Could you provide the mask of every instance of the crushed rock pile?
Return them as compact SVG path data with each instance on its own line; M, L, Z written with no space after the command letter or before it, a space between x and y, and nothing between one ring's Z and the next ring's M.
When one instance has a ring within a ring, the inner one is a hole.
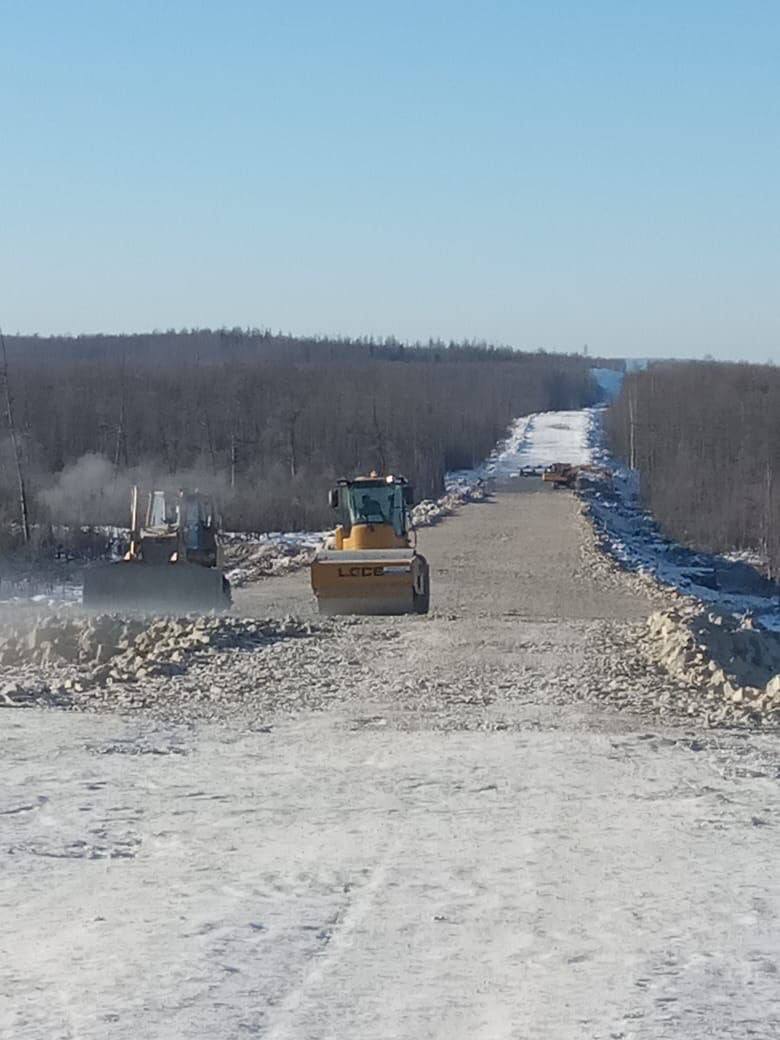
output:
M740 621L732 617L719 615L693 605L652 613L640 645L647 656L660 663L671 676L697 690L708 708L713 722L742 721L780 723L780 634L753 628L749 620Z
M298 545L294 543L269 541L260 543L246 542L233 544L225 549L226 576L233 587L239 587L265 577L283 575L308 566L314 558L320 546L314 545Z
M313 634L314 629L310 623L294 619L262 620L215 617L161 617L150 619L123 617L118 615L78 616L42 615L23 624L6 627L0 637L0 706L20 706L35 702L68 704L71 695L94 689L129 684L142 684L157 677L170 677L186 672L190 663L206 655L215 655L225 651L252 650L280 639Z

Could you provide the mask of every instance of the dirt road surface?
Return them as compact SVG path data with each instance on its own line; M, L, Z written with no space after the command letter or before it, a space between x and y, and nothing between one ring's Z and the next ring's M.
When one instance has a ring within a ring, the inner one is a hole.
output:
M433 612L428 618L365 619L287 648L283 643L223 667L223 686L255 674L273 686L222 723L172 723L153 718L29 711L4 714L0 896L0 1036L18 1038L272 1038L276 1040L472 1040L777 1037L780 1033L779 820L777 737L654 725L636 713L612 707L638 698L645 677L631 650L630 632L654 607L646 592L598 561L575 499L566 492L500 494L420 536L433 570ZM307 574L301 572L238 591L236 611L259 616L312 613ZM297 702L288 692L299 682L317 687ZM285 689L284 711L274 711L273 684ZM608 701L586 695L609 685L616 695Z

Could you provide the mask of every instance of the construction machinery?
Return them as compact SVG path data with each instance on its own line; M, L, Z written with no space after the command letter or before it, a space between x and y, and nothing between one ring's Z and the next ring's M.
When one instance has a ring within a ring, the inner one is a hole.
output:
M548 466L544 471L542 478L544 482L552 484L554 488L562 487L567 488L573 488L576 484L578 473L578 467L565 463L555 463Z
M83 592L83 605L91 609L173 613L202 612L228 608L231 601L230 586L222 571L217 519L211 499L196 492L180 491L173 495L160 491L149 492L144 522L139 521L139 489L133 486L131 497L131 524L129 548L121 561L99 565L86 571Z
M391 475L382 477L373 472L367 477L340 480L329 494L329 505L339 512L340 520L324 549L318 553L311 567L311 583L321 614L372 614L385 615L428 612L430 595L430 575L428 563L416 550L409 512L412 501L412 488L404 477Z

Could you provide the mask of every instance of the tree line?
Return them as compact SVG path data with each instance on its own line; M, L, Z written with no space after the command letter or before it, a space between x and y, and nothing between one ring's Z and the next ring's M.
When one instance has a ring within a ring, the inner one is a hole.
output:
M238 530L316 529L331 523L325 490L336 479L372 469L403 473L414 483L418 498L439 495L447 470L473 466L484 458L515 416L537 410L580 407L594 402L597 395L584 358L514 351L472 343L431 343L408 346L393 341L290 337L261 330L221 329L120 336L7 337L10 379L20 448L29 487L32 523L126 524L129 484L197 487L216 495L227 527ZM6 441L0 455L0 492L5 520L17 514L12 449Z
M609 409L607 420L608 437L613 452L640 472L642 498L665 529L676 539L688 545L717 551L756 550L766 559L772 577L780 574L780 369L769 365L691 363L652 365L647 370L626 376L620 396Z

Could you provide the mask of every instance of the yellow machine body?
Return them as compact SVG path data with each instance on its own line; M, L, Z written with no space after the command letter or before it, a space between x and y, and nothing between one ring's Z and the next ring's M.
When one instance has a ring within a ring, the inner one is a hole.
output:
M371 476L343 482L331 493L331 504L342 511L346 521L337 526L325 549L318 554L311 566L311 583L321 614L383 614L426 613L429 605L429 569L426 559L414 550L407 512L410 490L404 478Z

